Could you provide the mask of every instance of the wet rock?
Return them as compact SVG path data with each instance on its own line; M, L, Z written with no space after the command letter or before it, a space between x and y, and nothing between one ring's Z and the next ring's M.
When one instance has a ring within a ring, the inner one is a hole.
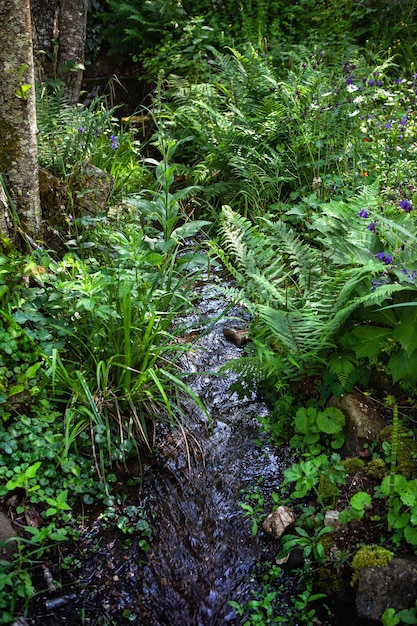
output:
M248 341L248 331L243 329L237 328L229 328L227 327L223 329L223 334L226 340L232 343L238 347L244 346Z
M387 608L392 608L397 612L401 610L414 607L417 599L417 557L394 557L385 567L366 567L361 570L358 585L356 600L356 609L359 618L381 623L382 615Z
M277 539L280 539L287 529L295 523L295 516L292 510L286 506L279 506L274 512L269 514L265 519L262 525L263 530L270 535Z
M8 559L15 550L16 546L15 537L15 533L9 520L6 515L0 512L0 559Z
M364 445L373 442L381 430L386 426L386 422L379 413L377 406L372 399L358 391L354 391L339 398L334 397L330 399L329 405L338 408L344 413L346 420L344 431L345 437L345 443L341 453L345 456L360 456L364 451Z

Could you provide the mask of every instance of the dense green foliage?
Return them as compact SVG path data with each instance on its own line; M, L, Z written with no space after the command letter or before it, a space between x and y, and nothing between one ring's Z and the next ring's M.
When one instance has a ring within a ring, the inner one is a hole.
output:
M214 258L225 266L236 285L226 292L231 301L245 303L253 319L243 357L230 365L251 388L262 388L271 403L271 413L261 424L276 444L290 441L294 462L286 471L281 492L271 495L274 505L289 501L297 510L297 526L282 542L282 557L299 547L304 557L293 604L279 608L281 568L273 564L262 574L262 594L244 606L231 602L243 624L315 623L318 593L312 569L317 563L338 572L350 566L358 546L330 555L324 516L353 475L364 476L369 489L351 493L340 521L346 524L361 520L376 524L389 549L415 553L417 511L414 433L409 416L416 405L417 362L416 143L415 7L413 2L276 1L97 1L91 2L90 41L99 41L131 59L140 59L145 74L155 80L152 108L154 133L150 147L140 142L134 129L118 122L115 108L102 99L87 107L66 105L58 92L38 86L39 161L65 189L57 252L26 238L30 251L23 255L2 235L0 242L0 420L0 495L3 504L13 495L19 499L14 511L23 529L18 556L4 567L0 580L1 623L8 623L25 611L34 591L29 574L45 554L76 531L68 512L100 503L109 519L115 519L114 466L152 447L155 429L161 422L183 429L183 400L200 403L185 383L178 357L187 350L180 319L193 305L192 283ZM344 416L325 405L330 396L349 392L354 386L374 395L392 416L392 431L372 447L366 468L360 459L342 459ZM99 214L87 217L74 210L83 191L73 185L91 163L114 177L113 192ZM263 493L257 486L245 493L241 506L255 535L266 511ZM145 512L128 513L116 522L128 534L136 523L145 552L150 531ZM389 381L390 397L372 382L382 376ZM384 503L378 519L370 520L369 507ZM27 521L34 506L40 517L32 527ZM385 623L400 623L389 608Z

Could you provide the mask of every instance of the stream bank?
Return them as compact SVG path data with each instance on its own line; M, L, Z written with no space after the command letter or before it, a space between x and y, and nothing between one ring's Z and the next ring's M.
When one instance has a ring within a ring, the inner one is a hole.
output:
M32 603L27 624L41 626L121 625L133 623L145 626L240 626L245 620L229 602L233 601L244 607L262 588L262 571L274 563L279 547L276 541L260 531L253 537L250 520L240 505L248 493L259 493L266 512L272 509L271 492L279 492L284 470L290 462L288 447L275 448L265 438L257 418L267 414L269 407L252 392L242 399L231 389L237 377L230 372L218 375L220 367L241 354L242 348L229 341L231 328L246 329L249 324L249 316L243 307L230 308L212 278L198 284L199 299L197 311L184 320L190 337L209 329L183 358L182 368L190 373L188 383L205 405L208 416L195 405L186 405L187 416L181 430L163 426L158 428L154 453L130 466L128 473L118 472L114 503L104 514L92 515L80 529L79 539L63 546L47 565L54 580L61 582L59 591L40 591ZM282 571L279 578L279 598L277 607L282 617L296 591L297 575ZM343 615L332 622L331 626L351 626L355 621L343 606ZM330 625L327 620L316 624Z

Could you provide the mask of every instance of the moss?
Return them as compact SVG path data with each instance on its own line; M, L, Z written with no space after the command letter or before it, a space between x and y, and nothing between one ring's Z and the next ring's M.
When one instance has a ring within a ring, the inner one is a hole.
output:
M337 597L346 597L348 593L348 589L349 585L348 580L341 576L339 571L329 567L324 567L319 570L315 583L318 592Z
M365 463L362 459L355 457L350 457L343 460L342 463L346 473L349 476L354 476L360 473L364 470Z
M403 426L400 426L398 430L397 459L397 473L401 474L408 479L416 478L417 474L417 443L412 432ZM377 440L379 445L382 447L385 442L391 444L393 427L392 425L387 425L379 434Z
M317 495L319 502L323 505L327 505L331 504L333 505L340 492L338 487L333 483L331 481L326 475L322 474L320 478L318 486Z
M384 460L380 458L375 458L370 461L366 467L365 471L367 476L374 481L379 483L383 480L388 473L388 468Z
M359 578L361 570L368 567L385 567L391 560L395 556L392 552L380 546L371 544L360 548L353 558L352 563L353 574L351 581L351 587L355 586Z
M15 127L3 118L0 118L0 172L5 172L11 167L12 163L18 159L21 155L20 140L19 134Z

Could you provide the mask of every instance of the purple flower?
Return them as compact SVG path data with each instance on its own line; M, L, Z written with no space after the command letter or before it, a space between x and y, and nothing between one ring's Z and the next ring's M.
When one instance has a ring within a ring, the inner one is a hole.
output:
M352 85L354 82L353 76L352 75L348 75L345 82L347 86L348 85Z
M388 129L391 129L392 127L392 120L391 120L387 123L386 123L384 127Z
M410 281L410 282L415 283L415 279L417 274L417 271L415 270L412 271L405 269L400 270L405 274Z
M386 264L388 265L392 264L393 260L392 255L389 254L385 252L380 252L374 255Z
M372 222L365 228L368 230L377 234L376 222Z
M408 200L404 198L399 203L399 207L406 212L409 213L413 210L413 206L411 202Z
M400 125L404 127L405 126L406 126L408 120L408 116L406 115L404 115L399 122Z
M403 81L403 79L401 78L397 78L396 80L396 84L401 84Z
M375 83L376 86L382 86L382 82L381 80L377 80Z
M79 126L81 127L78 127L78 133L81 134L85 131L85 128L83 126Z
M111 147L113 149L117 149L119 146L119 144L116 136L112 134L110 137Z
M372 279L371 282L371 290L374 291L380 286L387 284L389 282L387 278L382 275L382 276L379 277L379 279Z
M369 79L367 84L369 85L367 86L373 86L375 85L375 81L373 79Z
M358 216L362 218L367 218L369 217L369 213L367 209L363 208L359 211Z

